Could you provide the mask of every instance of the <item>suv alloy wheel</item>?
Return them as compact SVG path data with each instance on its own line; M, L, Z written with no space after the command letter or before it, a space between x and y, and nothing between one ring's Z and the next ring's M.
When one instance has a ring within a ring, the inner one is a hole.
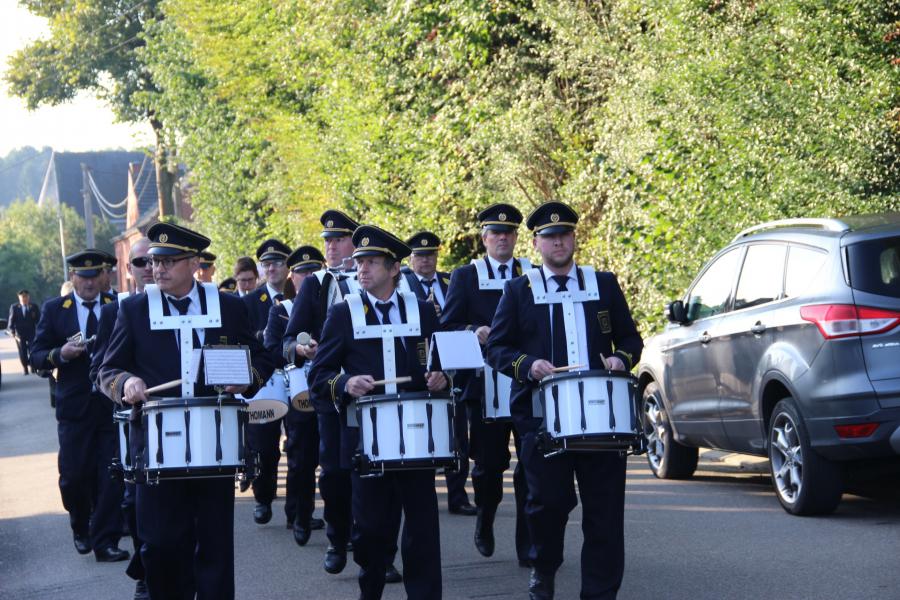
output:
M648 441L648 463L655 476L662 479L682 479L691 477L696 469L698 460L698 449L684 446L675 441L657 383L651 382L644 388L642 405L644 433Z

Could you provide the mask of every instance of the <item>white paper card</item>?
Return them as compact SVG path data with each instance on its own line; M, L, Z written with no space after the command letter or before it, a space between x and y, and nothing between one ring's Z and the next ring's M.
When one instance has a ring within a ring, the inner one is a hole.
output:
M447 331L447 332L434 332L432 339L440 361L442 371L466 369L480 369L484 367L484 362L476 334L472 331Z
M206 385L210 386L239 385L251 385L251 378L249 349L242 346L232 346L230 347L207 347L203 349Z

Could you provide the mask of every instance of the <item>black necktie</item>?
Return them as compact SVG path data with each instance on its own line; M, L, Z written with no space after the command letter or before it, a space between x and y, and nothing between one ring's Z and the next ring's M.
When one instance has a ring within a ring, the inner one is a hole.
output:
M553 303L552 320L552 362L556 367L568 365L568 356L566 348L566 338L564 317L561 303ZM560 275L555 275L551 277L557 284L559 288L555 291L567 291L568 277Z
M408 369L406 363L407 357L400 337L394 337L394 341L396 358L395 365L396 375L399 377L405 375ZM394 302L377 302L376 306L382 314L382 325L392 324L389 314Z
M434 283L434 279L428 280L424 279L419 280L426 289L426 296L433 294L433 289L432 287Z
M81 303L88 310L88 314L86 323L85 338L88 339L95 335L96 335L98 327L98 320L92 308L98 303L95 301L86 301Z
M178 299L172 297L168 297L169 303L177 310L180 315L185 315L191 303L191 299L189 296L184 298ZM201 348L201 346L196 329L192 329L193 348L197 349ZM176 339L180 340L180 335L176 330Z
M509 267L505 264L501 264L498 268L499 268L501 279L507 279L506 273Z
M282 302L284 299L284 295L280 293L274 296L274 300L278 303Z

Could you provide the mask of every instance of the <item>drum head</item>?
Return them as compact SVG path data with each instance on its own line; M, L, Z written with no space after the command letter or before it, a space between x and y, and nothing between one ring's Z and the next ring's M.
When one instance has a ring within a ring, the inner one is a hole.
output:
M288 404L275 400L256 400L249 403L248 409L249 423L254 424L260 424L272 422L285 416L288 411Z

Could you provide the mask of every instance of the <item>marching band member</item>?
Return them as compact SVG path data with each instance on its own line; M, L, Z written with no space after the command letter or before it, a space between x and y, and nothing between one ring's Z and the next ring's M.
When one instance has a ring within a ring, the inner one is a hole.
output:
M288 352L295 354L295 366L302 367L305 360L312 360L316 354L328 309L350 291L348 282L349 276L344 271L344 260L350 258L354 250L351 234L359 225L341 211L327 209L321 216L327 269L304 279L291 312L284 339L289 342ZM338 415L329 399L319 397L315 390L310 389L311 401L317 412L319 439L319 462L320 466L319 487L324 504L324 514L329 542L323 566L326 572L336 574L345 569L352 522L350 498L350 470L340 464L341 430ZM296 345L296 337L301 332L309 334L312 339L308 345Z
M409 288L422 300L426 300L434 304L440 317L445 305L450 279L450 273L437 271L437 257L441 242L440 238L431 232L424 231L415 234L406 241L412 252L409 261L410 271L404 274ZM460 470L445 474L448 492L448 509L450 513L471 516L476 515L476 509L470 503L465 487L469 471L469 450L467 404L459 401L455 415L454 430L460 461Z
M197 598L234 599L234 481L229 478L201 479L163 480L157 485L136 485L138 534L143 541L142 558L151 599ZM149 400L146 391L149 387L178 379L182 372L177 331L151 328L148 294L141 294L123 300L99 374L103 390L116 402L131 405ZM210 239L190 230L170 223L157 223L148 230L154 279L161 293L164 314L205 315L207 304L206 289L192 279L200 261L198 254L208 246ZM252 395L271 374L273 366L270 355L262 348L250 328L247 309L239 299L217 291L222 322L218 328L194 328L195 347L206 343L248 346L251 355L253 382L250 386L226 386L225 392ZM198 379L193 391L196 396L215 396L218 392ZM177 396L180 390L159 394Z
M218 286L219 291L233 295L237 295L237 282L232 276L223 280Z
M258 246L256 253L257 259L264 269L266 283L242 297L244 303L250 316L250 325L258 340L262 342L270 310L276 303L284 300L284 293L289 271L285 261L292 250L287 245L277 239L267 239ZM251 449L259 454L259 473L252 483L253 493L256 503L253 515L254 521L258 524L267 524L272 518L271 504L275 497L277 488L277 470L281 455L279 444L281 433L281 418L271 422L250 424L247 428L248 443ZM242 482L241 491L246 491L246 482Z
M138 535L135 505L136 492L134 483L125 482L121 507L132 538L134 552L125 573L136 581L134 600L149 600L149 593L144 580L145 576L140 554L142 543ZM111 302L101 307L96 340L94 346L94 355L91 362L90 377L98 389L102 389L98 376L118 312L119 302ZM134 242L129 251L129 263L125 266L135 285L135 294L143 293L145 285L153 283L153 274L149 250L149 238L143 237ZM127 292L120 292L118 299L121 300L131 295Z
M488 340L488 363L513 379L512 416L521 440L520 462L524 465L529 490L526 512L533 543L531 553L532 569L528 596L535 600L553 599L555 573L563 561L563 545L568 515L577 504L574 483L576 477L582 504L582 528L584 539L581 555L581 599L614 599L622 581L624 560L623 516L626 458L617 452L566 452L547 458L537 445L537 432L542 420L533 416L531 393L541 379L569 361L562 305L536 306L528 277L520 277L508 283L495 314ZM574 314L579 363L591 369L604 369L604 356L609 369L630 370L640 358L643 344L615 275L607 272L596 272L599 300L583 302ZM535 209L528 218L527 227L534 232L533 245L543 259L540 275L548 291L584 290L584 274L574 261L576 212L562 203L548 202Z
M241 298L256 289L259 276L259 272L255 261L250 257L245 256L238 258L233 269L233 276L236 282L236 293Z
M523 259L513 258L518 228L522 220L522 214L512 205L498 203L484 209L478 215L487 256L472 263L455 269L451 276L448 295L441 321L444 329L458 330L463 329L474 330L481 345L486 344L494 314L502 294L500 283L493 289L481 289L480 279L497 280L508 280L523 274ZM474 542L478 552L487 557L493 554L495 546L493 527L495 515L503 494L503 472L510 467L509 436L513 434L518 456L520 442L518 435L509 422L486 422L482 419L485 390L483 377L469 377L463 392L463 400L468 403L470 422L470 451L475 463L471 473L477 514ZM513 478L516 504L516 524L515 535L516 551L520 566L527 566L530 542L523 510L527 490L524 473L520 462L515 469Z
M194 275L198 282L213 282L213 278L215 274L216 269L215 265L216 255L208 251L204 251L199 255L201 260L198 269Z
M313 412L301 412L291 406L283 421L286 436L285 451L288 466L285 485L285 511L288 528L292 529L294 539L298 545L303 546L308 542L312 530L324 528L324 521L313 516L316 482L315 470L318 464L318 449L319 439L317 421ZM271 307L264 335L264 347L277 356L276 364L282 367L288 362L282 355L283 339L290 312L287 306L292 306L292 299L287 299ZM300 289L303 280L322 268L325 259L319 250L311 246L300 246L288 256L286 262L294 289Z
M401 503L405 517L401 546L407 596L414 600L439 600L442 595L438 512L433 469L387 472L381 477L363 478L355 471L352 476L352 506L356 529L353 537L354 559L360 566L359 584L363 600L376 600L382 596L390 547L397 536L387 518L397 501ZM384 379L386 368L380 339L355 339L348 301L334 304L328 315L310 375L315 396L341 410L341 466L349 469L359 443L359 429L347 426L346 411L351 399L377 392L376 380ZM397 292L400 276L400 261L410 253L409 247L393 235L377 227L364 225L355 230L352 240L366 322L372 325L406 322L407 307ZM406 390L442 390L448 384L442 372L426 372L425 344L439 325L431 304L417 300L421 323L420 336L395 338L395 368L397 377L412 376L412 382L401 387Z
M95 389L89 376L90 360L98 327L101 306L114 301L113 296L100 292L111 255L90 249L66 257L74 289L70 294L49 300L44 304L38 324L30 360L34 370L58 370L55 394L59 444L59 486L64 507L69 514L75 548L80 555L94 551L97 562L126 561L129 552L118 548L122 527L120 504L123 492L122 484L109 478L108 468L117 450L117 439L112 417L112 403Z

